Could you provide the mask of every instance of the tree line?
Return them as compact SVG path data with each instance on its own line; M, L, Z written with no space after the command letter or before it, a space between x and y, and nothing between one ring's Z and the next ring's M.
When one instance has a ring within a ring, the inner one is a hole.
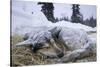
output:
M84 18L82 14L80 12L80 5L78 4L72 4L72 12L71 19L70 19L67 17L63 17L59 19L54 17L54 7L53 3L39 2L38 1L38 5L42 5L42 9L41 10L48 20L49 21L53 22L51 23L56 23L56 22L64 20L65 21L71 21L73 23L79 23L93 27L96 27L96 20L97 19L93 18L93 16L88 19L84 20L82 19Z

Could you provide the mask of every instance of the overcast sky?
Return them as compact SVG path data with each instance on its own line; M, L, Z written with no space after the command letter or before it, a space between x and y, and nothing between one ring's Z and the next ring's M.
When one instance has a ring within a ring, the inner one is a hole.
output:
M41 6L39 6L38 7L37 2L31 1L13 1L12 4L13 9L19 10L20 11L21 10L31 14L31 12L39 12L41 10ZM72 6L73 5L69 4L55 3L54 4L54 16L60 18L66 16L67 17L68 16L70 18L72 14L72 8L71 10ZM80 5L80 11L83 15L84 19L90 18L92 15L95 19L96 17L96 6L94 5Z

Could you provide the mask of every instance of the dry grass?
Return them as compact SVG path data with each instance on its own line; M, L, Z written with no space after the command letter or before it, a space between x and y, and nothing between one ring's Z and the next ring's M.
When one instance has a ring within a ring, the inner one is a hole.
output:
M31 47L14 47L15 44L21 41L23 41L22 37L24 36L15 35L12 37L11 38L12 44L11 42L12 46L11 53L11 59L12 57L11 61L12 59L11 66L21 66L25 65L23 66L28 65L39 65L50 64L54 64L58 63L54 60L56 59L49 59L42 53L40 52L45 52L46 51L48 53L47 51L52 52L50 50L52 49L50 48L40 49L38 52L34 53L32 51L30 48ZM96 61L96 54L92 55L91 57L87 57L80 60L75 61L77 62L81 62L92 61Z
M50 61L50 59L46 59L46 56L40 52L43 51L48 51L49 48L45 49L47 48L39 50L37 53L33 53L31 49L29 48L31 47L23 47L25 46L21 47L14 47L15 44L21 41L22 41L22 36L16 35L11 38L12 40L12 49L11 53L12 51L11 59L12 57L11 61L12 60L11 64L13 65L11 66L17 66L30 65L36 65L47 64L51 64L56 62L53 62L52 58Z

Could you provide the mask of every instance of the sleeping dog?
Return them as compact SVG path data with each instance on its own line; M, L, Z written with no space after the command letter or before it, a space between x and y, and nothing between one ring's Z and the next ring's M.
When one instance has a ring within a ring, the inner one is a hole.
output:
M94 42L87 36L86 32L85 32L81 30L66 28L62 27L64 28L60 27L55 27L52 29L46 30L42 30L34 33L30 32L32 33L27 33L24 38L24 41L17 44L15 45L18 46L27 46L31 45L32 46L32 50L35 51L39 48L43 47L42 48L50 45L54 47L55 51L57 52L57 56L60 58L59 62L63 62L74 61L76 59L81 58L87 56L91 53L93 52L94 46L93 48ZM62 49L58 47L56 42L59 41L64 44L60 44L66 46L68 49L69 53L64 56L64 53Z

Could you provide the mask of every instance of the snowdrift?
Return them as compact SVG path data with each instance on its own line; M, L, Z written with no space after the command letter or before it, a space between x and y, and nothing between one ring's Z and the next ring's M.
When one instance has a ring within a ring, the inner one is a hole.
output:
M67 26L67 28L71 28L83 30L87 32L94 31L96 31L96 28L94 28L78 23L73 23L66 21L60 21L56 23L53 23L47 20L43 13L40 11L39 11L34 14L29 14L25 12L20 10L21 11L15 10L17 9L12 9L12 26L11 24L12 28L12 31L11 29L13 35L14 34L24 34L31 31L39 29L44 29L44 30L48 27L53 27L58 26L66 28Z
M93 28L79 23L74 23L66 21L61 21L54 24L54 26L56 26L66 27L70 28L83 30L87 32L92 31L96 31L96 28Z

